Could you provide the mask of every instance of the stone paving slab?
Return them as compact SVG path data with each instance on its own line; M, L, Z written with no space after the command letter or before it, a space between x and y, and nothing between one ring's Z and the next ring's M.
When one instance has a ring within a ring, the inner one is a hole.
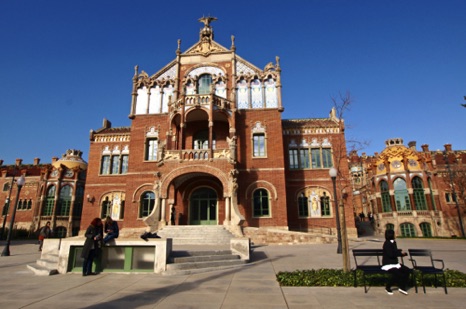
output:
M463 308L466 301L466 288L449 288L447 295L439 288L428 287L425 295L421 290L417 295L412 288L408 297L397 293L391 296L385 293L383 287L371 287L366 295L363 287L354 288L334 287L280 287L274 277L278 271L292 271L302 269L341 268L343 256L336 254L336 244L264 246L254 247L251 263L241 268L180 276L166 276L154 274L121 274L105 273L95 276L83 277L79 274L72 273L50 276L36 276L25 266L29 263L34 263L40 256L35 242L14 242L10 247L11 256L0 258L0 309L19 308L199 308L205 309L214 308L228 309L237 308L297 308L359 308L407 308L420 307L424 309L437 308ZM416 248L430 248L434 253L435 258L444 259L447 268L459 270L466 273L466 240L398 239L398 245L401 249ZM351 248L380 248L383 240L376 238L367 238L349 242ZM0 242L1 248L5 244Z

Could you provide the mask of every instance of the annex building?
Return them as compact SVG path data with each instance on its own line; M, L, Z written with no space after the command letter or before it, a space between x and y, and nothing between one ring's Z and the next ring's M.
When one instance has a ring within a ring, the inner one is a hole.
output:
M10 226L13 207L16 206L15 221L13 227L15 236L22 237L33 237L37 231L49 221L54 232L54 237L62 238L78 235L80 228L87 168L87 163L82 157L82 151L70 149L60 158L54 156L51 163L41 163L39 158L35 158L33 164L24 164L22 159L17 159L14 165L3 165L3 160L0 160L0 200L5 202L2 209L2 234L6 238L6 231ZM16 182L21 175L26 179L17 200L18 189Z
M317 228L335 232L335 199L348 204L345 210L348 233L356 235L353 213L351 190L344 190L349 173L345 144L344 124L333 109L328 118L286 120L281 118L286 104L282 98L281 66L278 57L262 69L237 54L234 36L228 49L214 40L214 32L211 24L216 18L204 17L199 20L203 25L199 33L199 41L185 51L181 52L181 40L177 41L176 57L155 73L147 73L136 66L132 82L132 98L128 105L130 127L112 127L111 122L105 119L101 128L91 131L84 204L80 230L84 231L93 218L110 216L119 223L121 234L137 234L149 228L155 232L168 224L183 225L221 225L240 236L246 228L308 231ZM331 167L339 168L336 197L329 173Z
M449 237L464 236L466 177L466 150L453 150L451 144L445 144L443 150L429 150L428 144L423 144L420 149L416 149L416 142L410 142L405 146L402 138L393 138L385 142L386 147L379 153L369 156L364 154L360 156L355 152L350 153L350 168L352 176L354 206L357 213L362 212L366 214L370 212L374 214L374 226L377 232L382 233L387 229L394 229L397 235L408 237Z

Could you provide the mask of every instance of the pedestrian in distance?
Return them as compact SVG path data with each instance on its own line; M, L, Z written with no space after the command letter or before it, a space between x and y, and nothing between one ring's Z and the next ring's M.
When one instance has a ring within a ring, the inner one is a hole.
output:
M171 211L170 221L171 225L175 225L176 211L175 206L172 206Z
M404 265L399 263L398 256L399 258L399 253L395 239L395 232L390 229L385 231L385 241L383 245L382 269L389 273L389 278L386 284L385 290L389 295L393 295L392 286L396 284L400 293L404 295L408 295L407 288L410 272L411 274L412 270ZM401 256L405 256L408 255L404 252L401 252Z
M96 275L96 273L92 271L92 265L95 257L97 256L100 246L99 244L102 239L102 222L100 218L94 218L86 230L85 235L85 240L81 256L84 259L83 264L83 271L82 275L85 276L92 275Z
M49 221L47 221L45 226L44 226L39 230L39 234L38 238L39 242L39 247L38 251L42 251L44 240L46 238L50 238L52 235L52 231L51 226L50 228L51 222Z

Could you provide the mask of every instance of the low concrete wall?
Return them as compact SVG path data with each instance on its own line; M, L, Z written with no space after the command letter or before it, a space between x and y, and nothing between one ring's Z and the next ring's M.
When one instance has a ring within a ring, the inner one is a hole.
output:
M234 238L230 240L230 248L233 254L236 254L240 256L242 260L250 261L250 239L248 238Z
M165 271L168 258L172 250L172 239L151 239L147 242L137 238L133 239L129 238L123 239L116 239L112 246L137 246L154 247L155 256L154 267L154 273L161 273ZM86 238L78 236L79 237L65 238L60 240L60 242L55 242L56 239L47 239L44 243L43 254L51 252L51 250L56 250L59 246L58 261L58 272L61 274L67 273L71 246L83 246Z

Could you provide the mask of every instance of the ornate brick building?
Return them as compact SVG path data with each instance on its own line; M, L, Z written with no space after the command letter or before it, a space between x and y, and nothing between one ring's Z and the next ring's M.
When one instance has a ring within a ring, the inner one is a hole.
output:
M345 151L344 123L332 111L328 118L282 120L281 69L278 57L261 69L236 54L235 38L231 36L231 48L226 48L214 41L214 34L211 24L216 18L204 17L199 20L203 23L198 42L182 53L179 39L175 59L157 72L151 75L135 66L130 113L131 126L127 127L113 127L107 119L99 130L91 130L89 160L81 230L85 229L93 218L110 216L119 222L122 234L138 233L150 226L152 230L157 230L174 220L176 225L223 225L239 235L242 227L276 228L286 230L308 230L314 227L335 229L334 194L328 168L336 166L342 175L349 175ZM352 207L347 207L347 224L350 234L355 234ZM343 196L341 188L345 186L345 176L338 184L338 195ZM343 195L351 202L351 191Z
M422 150L418 151L415 142L410 142L406 148L401 138L394 138L386 141L386 147L383 151L372 156L358 156L356 152L350 153L350 169L352 174L355 212L374 213L376 226L379 233L388 228L394 229L398 235L409 237L417 236L422 237L441 236L446 237L463 235L462 223L464 219L464 201L466 174L466 152L458 150L453 151L450 144L446 144L444 150L430 151L428 145L422 145Z
M35 159L33 164L23 164L22 159L17 159L15 165L4 165L0 159L1 184L0 201L4 201L2 216L3 222L2 226L9 229L10 219L14 205L17 205L14 229L23 230L30 234L35 232L47 222L51 221L55 237L65 237L77 235L79 231L85 184L87 164L82 158L82 152L78 150L68 150L60 159L52 157L52 163L41 164L39 158ZM21 191L17 202L15 199L17 190L15 182L22 174L26 181Z

